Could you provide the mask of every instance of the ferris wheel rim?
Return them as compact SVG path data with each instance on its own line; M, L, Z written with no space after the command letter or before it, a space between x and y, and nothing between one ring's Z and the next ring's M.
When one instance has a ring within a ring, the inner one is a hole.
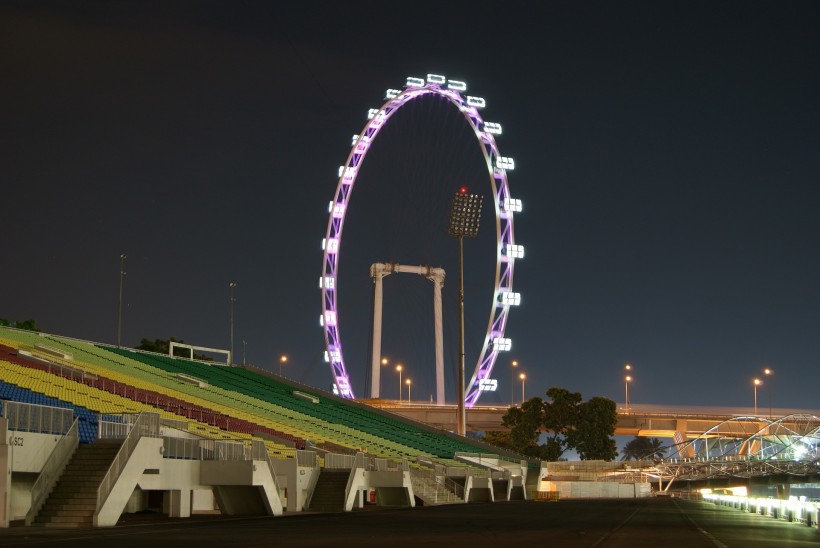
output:
M483 99L461 94L467 87L463 82L448 80L441 76L428 75L428 79L409 78L403 90L388 89L386 96L387 101L378 109L371 109L363 130L353 138L353 143L344 165L339 168L339 177L334 198L329 205L329 218L323 246L323 272L319 282L322 293L322 314L319 320L324 332L326 361L330 364L335 388L343 398L355 398L345 365L337 312L337 285L341 240L347 208L360 168L375 138L393 114L410 101L430 94L443 97L460 111L474 132L486 163L493 196L496 223L496 264L493 297L486 334L474 371L465 393L465 404L470 408L477 402L483 391L483 380L489 380L499 352L510 349L511 342L504 337L510 307L518 304L521 296L511 291L515 259L522 257L515 243L513 225L514 212L521 212L520 202L510 197L507 171L515 168L512 159L500 156L494 135L501 132L500 124L486 122L478 110L486 105Z

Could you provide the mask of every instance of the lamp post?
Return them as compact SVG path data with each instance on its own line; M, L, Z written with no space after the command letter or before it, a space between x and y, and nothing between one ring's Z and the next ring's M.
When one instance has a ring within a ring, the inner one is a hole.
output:
M628 390L629 384L632 380L631 376L627 375L625 378L625 398L626 412L628 415L630 411L629 398L629 392Z
M409 378L405 380L408 390L408 403L412 402L411 401L411 388L412 382Z
M234 302L235 304L234 290L238 285L234 282L230 282L229 286L230 290L230 356L231 356L229 365L233 365L234 355Z
M753 378L754 396L754 415L756 419L758 414L757 397L757 390L758 386L762 385L763 381L757 378Z
M521 374L520 372L519 379L521 380L522 390L522 396L521 400L522 404L522 406L525 400L525 383L526 375L523 371Z
M773 417L772 411L771 388L771 382L769 378L774 373L772 369L767 367L763 371L766 377L767 381L767 386L766 390L769 407L769 419L771 420Z
M625 403L626 413L628 414L630 410L629 397L628 387L630 382L632 381L632 377L629 373L631 372L632 368L631 364L627 363L624 367L626 373L625 380Z
M121 336L122 314L122 301L123 291L124 277L126 273L124 269L124 265L127 254L121 254L120 257L121 263L120 267L119 288L118 320L117 325L117 346L121 348Z
M458 401L457 433L462 436L466 435L465 386L465 352L464 329L464 294L463 271L463 237L469 237L473 238L477 236L483 199L481 195L468 194L466 187L462 187L459 191L453 195L450 212L450 220L448 235L457 238L458 244L459 284L458 307L459 316L458 387L457 393Z
M287 363L288 359L287 355L281 355L279 361L279 375L281 378L282 374L282 366Z
M518 364L517 360L513 360L511 363L511 397L510 402L511 400L511 406L515 405L514 404L514 394L513 396L514 380L515 368L517 368Z
M403 367L401 364L397 364L395 368L399 375L399 402L401 401L402 397L402 373Z
M381 361L381 365L382 367L386 367L389 363L389 362L388 358L382 356ZM381 393L381 381L384 375L380 372L379 379L379 393L381 399Z

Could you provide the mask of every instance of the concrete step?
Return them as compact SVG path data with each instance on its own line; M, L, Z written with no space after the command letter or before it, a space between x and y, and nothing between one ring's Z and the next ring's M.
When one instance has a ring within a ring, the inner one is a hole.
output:
M93 520L88 522L68 523L55 523L49 522L39 523L35 523L35 525L51 528L57 528L66 529L70 528L75 529L83 529L92 528L93 524Z
M41 523L46 524L71 524L86 523L90 525L93 521L93 516L84 517L86 516L48 516L42 519Z
M40 511L37 518L42 518L43 520L50 519L57 517L88 517L93 516L95 509L90 509L86 510L67 508L65 509L45 509Z
M64 502L55 501L52 503L50 502L45 505L41 511L42 513L48 509L49 511L70 510L72 509L77 510L85 510L96 511L96 501L91 502L87 502L81 499L82 500L67 500Z

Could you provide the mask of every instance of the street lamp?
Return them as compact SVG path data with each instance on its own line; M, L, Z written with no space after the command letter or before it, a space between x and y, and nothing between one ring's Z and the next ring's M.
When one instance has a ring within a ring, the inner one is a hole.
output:
M767 381L768 381L766 390L769 407L769 419L771 420L773 417L772 413L771 392L771 382L769 378L775 372L770 368L764 368L763 372L766 377Z
M234 354L234 302L235 304L234 290L238 285L234 282L230 282L229 286L230 290L230 357L230 362L229 366L233 364Z
M626 411L627 415L630 411L629 398L629 392L628 390L629 384L632 380L631 376L627 375L625 378L625 399Z
M628 363L624 367L626 374L625 378L625 401L626 413L629 413L630 407L629 403L628 384L632 381L632 377L628 374L632 371L632 365Z
M459 330L458 397L458 434L462 436L466 435L465 386L465 351L464 328L464 294L463 271L463 237L473 238L477 236L483 199L482 195L468 194L466 187L462 187L459 191L453 195L450 211L450 220L448 235L458 239L459 287L458 303L459 319Z
M514 404L514 394L513 396L514 380L515 368L517 368L518 364L517 360L513 360L511 363L511 406L515 405Z
M122 314L122 303L123 289L124 277L126 273L124 269L124 263L127 256L126 254L120 254L121 264L120 268L119 291L118 319L117 328L117 346L120 347L121 345L121 336Z
M763 381L757 378L753 378L754 394L754 415L756 419L758 414L757 399L757 390L758 386L762 385Z
M519 379L521 380L522 388L522 398L521 400L523 405L525 398L525 384L526 374L522 372L521 374L520 372Z
M282 366L287 363L288 359L287 355L281 355L279 361L279 376L282 377Z
M409 378L405 380L408 390L408 403L410 403L411 399L411 386L412 382Z
M382 356L381 361L381 366L383 367L388 366L389 362L388 358ZM381 397L381 382L383 376L384 376L380 371L379 380L379 389L380 399Z
M397 364L395 368L399 375L399 402L401 401L402 389L402 373L403 367L401 364Z

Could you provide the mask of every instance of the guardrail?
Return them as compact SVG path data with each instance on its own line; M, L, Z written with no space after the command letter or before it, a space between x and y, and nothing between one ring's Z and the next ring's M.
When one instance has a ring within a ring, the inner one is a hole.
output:
M820 502L803 500L793 496L788 499L780 499L736 496L716 494L703 494L703 500L724 506L729 506L740 510L785 520L785 521L802 523L809 526L817 524Z
M300 450L296 451L297 466L314 468L318 467L318 462L317 453L314 451Z
M6 401L3 405L3 416L8 419L8 430L64 435L71 429L74 421L73 410L64 408L10 401Z
M123 439L127 437L130 430L131 424L124 422L113 421L99 417L98 420L98 439Z
M362 453L357 453L357 455L348 455L332 453L327 453L324 458L324 469L352 469L356 464L357 456Z
M79 443L78 422L76 418L71 426L58 442L43 467L31 490L31 506L26 515L25 521L26 525L31 525L45 502L48 495L53 489L77 447Z
M139 441L143 437L159 437L159 414L154 412L142 412L132 426L113 462L100 484L97 494L97 511L99 511L107 499L113 487L118 479Z

